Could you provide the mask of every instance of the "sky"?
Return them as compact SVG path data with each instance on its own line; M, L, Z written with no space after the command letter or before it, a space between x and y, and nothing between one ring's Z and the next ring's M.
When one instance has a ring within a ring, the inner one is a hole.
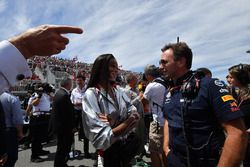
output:
M153 64L157 66L161 55L161 49L165 44L177 42L176 41L178 35L180 40L187 43L193 52L193 69L201 67L208 67L212 72L214 77L224 80L227 73L227 69L233 65L241 63L250 63L250 53L245 52L250 49L250 0L187 0L82 0L0 0L0 40L8 39L10 37L18 34L30 28L45 24L53 24L78 26L84 29L84 33L80 35L71 34L65 35L70 39L70 43L64 51L56 56L71 59L77 56L79 61L88 63L92 63L98 55L106 53L112 53L116 58L119 64L124 69L139 72L143 72L144 67L149 64Z

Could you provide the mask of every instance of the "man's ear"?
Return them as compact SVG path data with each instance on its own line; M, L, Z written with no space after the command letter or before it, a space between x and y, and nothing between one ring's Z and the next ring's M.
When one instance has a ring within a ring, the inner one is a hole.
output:
M184 57L180 57L177 61L177 66L183 68L185 65L186 67L186 59Z

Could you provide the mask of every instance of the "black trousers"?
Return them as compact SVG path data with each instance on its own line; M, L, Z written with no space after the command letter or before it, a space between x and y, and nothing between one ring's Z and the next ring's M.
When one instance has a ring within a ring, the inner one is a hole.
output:
M5 135L6 137L5 130L5 119L4 110L3 110L1 102L0 103L0 157L4 155L5 153L6 155L6 140Z
M246 152L245 157L243 162L243 166L246 167L250 167L250 143L248 143Z
M89 141L85 136L83 127L82 118L82 111L80 110L74 110L75 122L75 128L76 126L79 130L79 137L78 135L79 140L82 139L84 140L84 145L83 149L84 153L89 153Z
M186 167L188 166L187 162L187 158L182 156L176 152L171 150L168 154L166 158L167 164L168 167ZM218 160L216 160L213 158L206 159L206 160L202 158L202 159L196 156L191 156L190 161L191 167L216 167L218 162Z
M69 158L69 154L71 149L71 146L73 142L74 134L71 132L64 132L62 133L58 133L57 136L57 148L54 163L54 167L65 167L67 162Z
M131 134L125 141L119 140L117 141L113 144L107 149L104 152L103 159L104 157L104 167L132 167L131 161L133 157L137 154L139 147L140 141L138 137L134 134Z
M7 128L6 133L6 143L8 158L6 162L3 166L4 167L14 167L16 162L18 158L18 143L17 132L16 128Z
M48 131L49 115L41 115L39 116L31 116L30 121L30 131L32 147L31 148L31 158L35 158L38 156L42 149L42 142L46 140L48 135Z
M145 137L146 135L145 140L146 140L145 143L147 143L149 139L149 135L150 123L152 122L153 118L152 119L152 114L146 114L148 115L144 115L144 119L145 129Z

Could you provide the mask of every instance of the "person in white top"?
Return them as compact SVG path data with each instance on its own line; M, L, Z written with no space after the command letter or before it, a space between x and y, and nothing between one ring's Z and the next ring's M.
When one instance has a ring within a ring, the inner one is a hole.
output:
M79 34L83 32L81 28L69 26L47 25L43 25L38 27L30 29L25 32L11 38L7 40L0 42L0 94L2 94L5 89L15 85L20 78L31 76L31 72L26 61L26 59L30 58L36 55L43 56L49 56L59 53L66 48L64 47L69 43L69 39L60 34L73 33L77 33ZM4 164L7 156L4 141L4 121L1 121L0 126L0 165ZM3 114L1 107L0 108L0 120L4 119ZM16 77L19 75L20 77Z
M84 153L84 157L87 158L91 158L91 156L89 152L89 140L85 137L83 129L82 118L82 99L86 90L85 79L86 79L84 75L84 74L79 73L76 78L76 81L77 87L72 90L70 100L71 98L71 101L74 106L74 111L76 127L79 127L79 140L84 140L84 147L83 149Z
M145 68L144 72L146 79L150 82L147 86L143 95L142 100L143 103L149 103L150 108L150 112L151 112L153 117L153 121L150 123L149 138L149 147L150 155L152 163L152 167L162 167L166 166L163 149L163 133L164 119L162 110L164 99L164 97L166 90L165 86L157 81L157 80L161 80L160 76L160 72L158 68L153 65L149 65Z

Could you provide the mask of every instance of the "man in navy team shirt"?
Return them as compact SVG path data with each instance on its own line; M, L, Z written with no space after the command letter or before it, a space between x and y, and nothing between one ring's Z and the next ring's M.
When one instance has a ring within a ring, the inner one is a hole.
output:
M182 42L178 43L167 45L163 48L160 63L160 67L164 72L173 81L168 94L166 95L164 109L164 116L166 120L164 127L164 149L167 159L168 167L183 167L187 166L198 167L213 167L217 166L222 167L228 167L239 166L243 158L246 146L246 141L245 126L241 118L243 116L236 103L234 98L228 92L223 82L207 77L200 77L196 75L190 70L192 63L192 52L186 43Z

